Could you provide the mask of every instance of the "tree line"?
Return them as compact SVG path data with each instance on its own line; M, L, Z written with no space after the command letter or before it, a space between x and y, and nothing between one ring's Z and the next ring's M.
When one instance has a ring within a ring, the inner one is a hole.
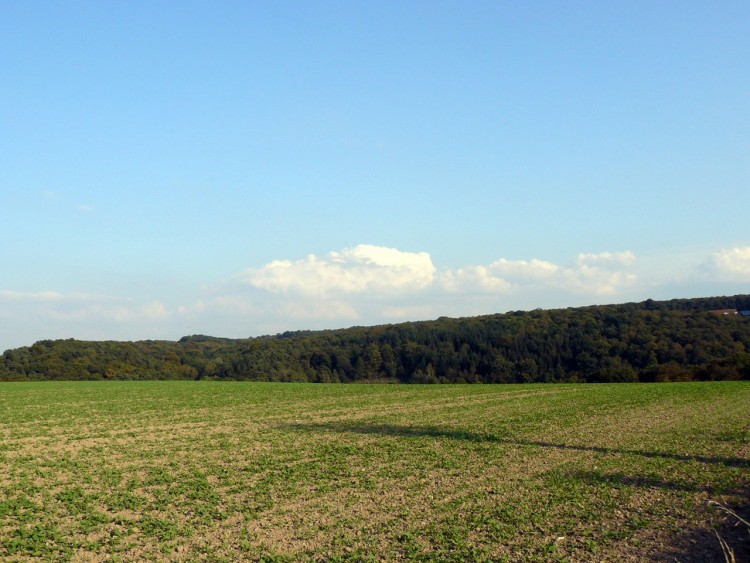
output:
M520 311L466 318L442 318L438 320L321 331L298 331L246 339L228 339L200 335L186 336L177 341L143 341L133 342L58 340L42 340L30 346L6 351L0 358L0 381L69 380L203 379L314 382L489 383L574 382L636 382L750 379L750 317L730 312L750 310L750 294L727 297L682 299L549 310Z

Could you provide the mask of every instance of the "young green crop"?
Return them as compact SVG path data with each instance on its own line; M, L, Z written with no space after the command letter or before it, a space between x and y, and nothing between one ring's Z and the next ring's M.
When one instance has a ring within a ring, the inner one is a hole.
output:
M582 560L723 558L714 527L739 555L747 553L747 538L732 533L730 517L708 504L714 500L746 517L748 508L750 383L742 382L671 384L472 386L331 385L210 382L47 382L0 384L0 558L91 559L325 561L370 560Z

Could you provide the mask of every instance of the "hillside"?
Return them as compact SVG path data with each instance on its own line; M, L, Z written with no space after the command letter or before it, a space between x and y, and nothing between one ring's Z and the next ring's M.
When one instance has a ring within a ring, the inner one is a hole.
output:
M196 335L173 341L116 342L112 341L43 340L31 346L6 351L0 358L0 380L195 379L331 382L377 381L413 383L472 383L676 381L683 380L750 379L750 317L733 312L750 310L750 295L634 303L551 310L518 311L484 316L321 331L303 331L246 339L230 339Z

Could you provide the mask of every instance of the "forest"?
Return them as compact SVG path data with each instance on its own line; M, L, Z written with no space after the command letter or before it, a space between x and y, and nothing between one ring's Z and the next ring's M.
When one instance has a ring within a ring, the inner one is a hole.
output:
M41 340L32 345L5 351L0 358L0 381L57 380L90 380L197 379L314 382L450 383L613 382L642 382L750 379L750 295L657 301L549 310L518 311L467 318L440 318L436 320L334 330L285 332L277 335L240 339L219 338L201 335L186 336L177 341L140 341L134 342L59 340Z

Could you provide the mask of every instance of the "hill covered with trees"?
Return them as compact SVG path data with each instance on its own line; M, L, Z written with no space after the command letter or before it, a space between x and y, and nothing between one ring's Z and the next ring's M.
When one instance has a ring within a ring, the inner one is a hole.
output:
M195 335L172 341L115 342L111 341L43 340L31 346L6 351L0 358L0 380L151 379L201 379L324 382L481 383L558 382L611 382L750 379L750 317L740 313L750 311L750 295L634 303L551 310L518 311L484 316L321 331L302 331L245 339L229 339Z

